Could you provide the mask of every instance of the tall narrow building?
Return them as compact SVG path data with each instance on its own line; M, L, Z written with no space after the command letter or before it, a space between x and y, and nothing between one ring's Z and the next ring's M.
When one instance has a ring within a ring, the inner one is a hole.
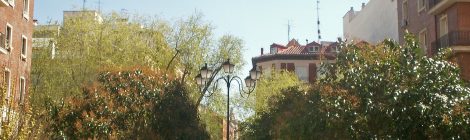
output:
M24 104L28 94L28 89L30 78L31 57L32 51L31 47L32 41L33 25L34 27L33 14L34 0L0 0L0 58L1 86L0 86L3 96L2 100L6 101L2 107L2 120L6 119L7 113Z

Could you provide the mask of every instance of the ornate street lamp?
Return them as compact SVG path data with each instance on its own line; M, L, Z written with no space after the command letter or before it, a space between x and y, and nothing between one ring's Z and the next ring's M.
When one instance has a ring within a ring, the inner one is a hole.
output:
M207 65L207 63L202 67L195 79L201 93L205 95L207 91L210 97L213 93L213 91L207 90L213 87L217 88L217 83L221 80L225 81L227 88L227 117L226 115L227 124L226 128L227 130L226 135L227 133L227 140L229 139L230 131L229 132L230 120L230 107L229 109L230 92L231 82L235 80L239 87L240 94L243 98L243 93L248 95L253 92L256 86L256 82L261 78L261 72L254 67L254 68L250 70L250 75L244 79L241 79L240 77L233 75L235 65L231 63L229 59L222 64L223 71L227 75L219 77L215 82L213 80L218 72L211 70ZM243 86L243 82L245 82L245 86Z

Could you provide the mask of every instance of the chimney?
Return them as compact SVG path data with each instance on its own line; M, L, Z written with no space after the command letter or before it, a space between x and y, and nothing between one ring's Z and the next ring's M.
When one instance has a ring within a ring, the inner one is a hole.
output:
M263 55L264 51L263 47L262 49L261 47L261 55Z
M307 38L306 41L306 45L309 43Z
M366 3L362 3L362 9L364 9L366 5L364 4Z
M354 10L353 6L352 8L351 6L350 11L353 12Z

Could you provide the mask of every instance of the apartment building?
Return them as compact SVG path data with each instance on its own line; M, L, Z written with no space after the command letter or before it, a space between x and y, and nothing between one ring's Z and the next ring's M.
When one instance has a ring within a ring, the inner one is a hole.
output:
M343 36L346 41L356 43L361 41L365 41L374 44L379 43L386 39L392 39L398 41L399 37L398 29L398 25L397 0L371 0L367 3L362 3L361 9L357 11L352 7L343 17Z
M28 89L30 78L31 57L32 51L31 47L32 41L32 36L34 21L33 22L34 0L0 0L0 72L2 72L1 86L3 94L7 93L3 100L7 102L2 107L2 120L4 120L8 111L23 104L27 98L28 94Z
M64 11L63 14L63 20L64 24L71 19L90 18L99 23L102 23L103 21L103 19L101 15L98 11L92 10L81 10L77 11Z
M460 66L462 79L470 80L470 0L398 0L398 18L400 21L399 27L400 43L404 42L403 37L406 30L416 35L425 53L429 56L435 55L439 49L446 48L451 48L453 51L453 60Z
M35 61L35 58L47 57L53 60L56 56L56 48L57 50L56 43L56 39L59 35L60 34L61 26L60 25L56 23L57 24L41 25L36 25L34 28L33 36L32 40L33 42L32 46L33 52L33 61Z
M285 45L274 43L270 46L270 52L265 55L262 47L261 50L261 55L253 58L252 59L253 66L254 65L264 73L269 73L274 70L275 71L285 70L293 72L303 81L312 83L316 81L319 76L319 70L321 63L334 63L336 58L336 53L340 43L334 42L327 42L325 41L320 43L314 42L307 43L306 45L301 45L297 40L293 39Z

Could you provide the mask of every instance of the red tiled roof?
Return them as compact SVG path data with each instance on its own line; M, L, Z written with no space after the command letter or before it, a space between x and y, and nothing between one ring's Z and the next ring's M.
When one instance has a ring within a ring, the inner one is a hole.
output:
M275 47L284 49L287 48L286 46L275 43L274 42L271 46L271 48Z
M301 46L298 42L297 40L293 39L290 41L289 42L286 46L289 47L295 46L293 47L297 46Z
M305 46L319 46L321 45L316 42L314 41L310 43Z
M308 52L307 48L305 47L307 46L293 46L291 47L290 47L286 49L279 52L277 53L280 54L307 54Z

